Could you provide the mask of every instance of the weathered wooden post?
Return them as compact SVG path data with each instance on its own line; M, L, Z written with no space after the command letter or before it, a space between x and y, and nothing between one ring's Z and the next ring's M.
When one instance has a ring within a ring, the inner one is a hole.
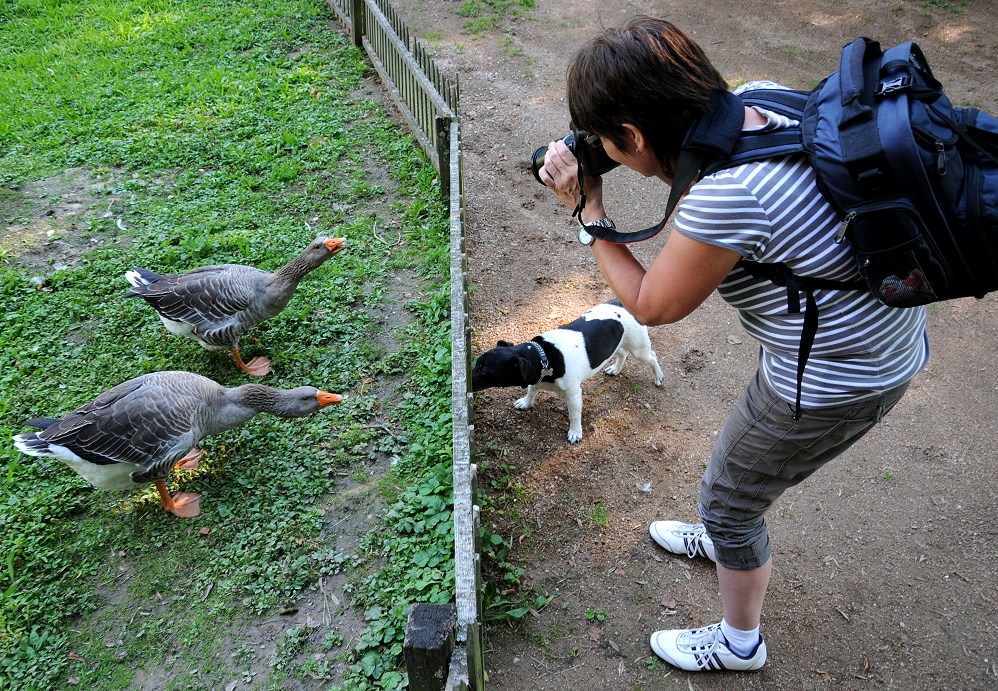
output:
M443 202L449 201L451 191L450 178L451 173L450 156L451 144L450 140L452 117L448 115L437 115L434 120L436 148L439 162L438 170L439 174L440 192Z
M404 658L409 677L409 691L441 691L445 688L455 640L454 629L456 622L456 611L454 605L414 604L410 610L408 618L403 649Z
M352 0L350 24L352 42L358 47L363 47L363 38L365 34L365 5L364 0Z

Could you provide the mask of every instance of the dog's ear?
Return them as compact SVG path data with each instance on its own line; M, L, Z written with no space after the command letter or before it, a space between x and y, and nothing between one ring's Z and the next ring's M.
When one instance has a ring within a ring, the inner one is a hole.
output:
M527 358L523 357L518 354L517 358L519 366L521 381L526 382L531 375L531 363ZM521 387L525 387L525 384L521 384Z
M499 340L497 343L497 347L512 347L515 345L511 342L503 340Z

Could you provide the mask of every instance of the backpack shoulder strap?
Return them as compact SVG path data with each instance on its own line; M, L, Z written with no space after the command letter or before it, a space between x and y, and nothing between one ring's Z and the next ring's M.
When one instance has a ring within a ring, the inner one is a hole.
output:
M805 150L800 126L763 132L742 132L730 155L721 160L715 161L704 170L705 175L738 165L780 157L795 153L800 153ZM760 107L800 122L810 92L782 89L754 89L739 95L744 105Z

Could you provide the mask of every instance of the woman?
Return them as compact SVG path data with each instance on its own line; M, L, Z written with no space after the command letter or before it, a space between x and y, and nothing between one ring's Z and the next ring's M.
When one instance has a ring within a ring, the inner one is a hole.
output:
M755 670L764 666L768 652L760 634L761 612L772 569L772 551L763 514L780 495L852 445L893 408L928 357L924 308L896 309L885 307L864 291L816 290L820 323L799 390L801 410L796 414L798 348L802 325L801 314L788 312L786 289L751 275L737 264L743 258L762 263L784 262L795 274L841 280L859 279L848 245L832 240L840 221L817 189L813 172L802 154L717 171L692 184L678 208L673 233L646 270L624 245L598 240L589 242L599 268L624 306L646 325L672 324L693 312L715 290L737 310L743 326L762 344L759 367L718 437L700 486L699 525L657 520L648 528L655 542L673 553L707 557L716 563L723 610L721 622L698 629L658 631L651 635L651 649L668 662L685 670ZM619 29L606 29L578 52L569 66L567 92L574 125L598 136L610 159L671 186L681 143L689 128L707 112L712 97L727 90L726 83L696 43L667 21L638 16ZM581 191L576 158L562 140L550 143L539 177L570 210L585 192L580 222L613 228L604 208L601 179L585 174ZM771 112L745 107L743 130L777 129L798 124Z

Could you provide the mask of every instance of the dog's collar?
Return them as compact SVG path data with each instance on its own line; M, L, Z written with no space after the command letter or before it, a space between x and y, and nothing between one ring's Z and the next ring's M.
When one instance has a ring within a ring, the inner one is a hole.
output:
M529 341L529 344L533 346L539 354L541 367L541 375L540 379L542 380L546 377L551 377L554 373L553 368L551 368L545 352L542 346L536 341Z

